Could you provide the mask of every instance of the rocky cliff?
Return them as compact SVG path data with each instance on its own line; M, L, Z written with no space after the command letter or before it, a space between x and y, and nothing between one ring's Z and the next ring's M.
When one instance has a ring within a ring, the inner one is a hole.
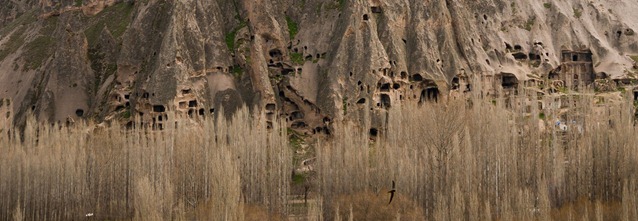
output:
M219 113L222 107L227 114L242 105L266 109L269 117L279 114L288 118L289 126L304 133L330 133L329 122L346 118L358 120L372 119L372 124L382 124L387 108L405 103L441 99L456 93L473 90L489 90L493 85L507 87L523 82L547 82L555 74L570 74L555 78L564 81L605 78L614 79L633 79L638 52L638 2L631 0L554 0L540 1L518 0L312 0L177 0L10 0L0 6L0 98L10 99L18 122L31 110L42 120L63 122L79 118L130 121L137 118L160 126L171 111L192 115L209 115Z

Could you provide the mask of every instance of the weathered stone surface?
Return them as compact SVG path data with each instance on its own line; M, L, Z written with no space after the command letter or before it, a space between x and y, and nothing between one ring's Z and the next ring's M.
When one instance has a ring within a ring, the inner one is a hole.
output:
M245 104L271 110L289 118L289 126L307 133L329 133L331 121L347 118L364 121L372 118L371 127L381 128L387 116L387 109L408 102L422 102L468 90L479 88L496 93L494 88L508 84L503 76L515 76L516 81L526 85L546 80L551 86L550 73L560 73L564 51L591 51L592 76L605 76L611 79L624 79L636 72L632 56L638 55L638 2L632 0L600 1L571 0L561 1L494 0L486 1L462 0L414 1L404 0L323 0L313 1L267 0L250 1L228 0L175 1L153 0L124 1L108 0L73 1L69 0L12 0L0 8L0 96L14 100L16 114L32 108L44 119L61 121L69 117L76 118L78 108L84 111L83 117L126 120L136 116L150 122L163 115L161 108L189 113L209 112L227 104L226 111ZM25 56L29 44L45 34L48 25L55 44L44 44L53 51L35 67ZM467 79L480 79L472 83Z

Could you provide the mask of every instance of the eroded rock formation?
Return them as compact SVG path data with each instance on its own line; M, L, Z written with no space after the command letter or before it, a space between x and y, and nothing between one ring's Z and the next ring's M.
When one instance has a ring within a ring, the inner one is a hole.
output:
M408 102L438 101L452 94L481 89L487 94L496 93L493 87L511 88L520 85L555 80L573 87L576 79L590 85L597 79L626 79L635 77L638 51L638 13L638 3L632 0L602 1L569 0L565 1L492 0L488 1L460 0L420 1L398 0L329 0L307 1L279 0L242 1L238 0L202 0L198 1L130 0L11 0L0 7L0 97L11 99L19 121L29 109L43 120L64 121L70 118L90 117L98 119L132 121L135 117L147 122L160 123L168 117L166 111L175 110L182 114L208 116L224 110L228 114L242 105L266 109L269 117L279 114L286 117L291 128L306 133L330 133L330 122L347 118L369 124L371 136L379 133L389 108Z

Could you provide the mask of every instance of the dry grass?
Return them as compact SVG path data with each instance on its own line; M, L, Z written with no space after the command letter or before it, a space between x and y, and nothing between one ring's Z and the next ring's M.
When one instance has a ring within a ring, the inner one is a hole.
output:
M414 106L397 106L387 112L386 129L380 131L381 137L374 142L369 139L367 123L357 125L346 122L334 124L334 136L316 142L316 173L310 180L310 200L305 205L307 215L293 217L302 220L599 220L638 220L638 138L634 122L634 109L629 99L624 104L595 107L593 98L581 96L571 102L572 111L543 109L544 119L540 119L535 101L529 114L524 104L536 96L522 96L497 100L496 104L476 98L469 101L460 99ZM101 127L79 124L67 128L40 124L30 118L22 137L11 130L10 121L1 121L0 150L0 220L77 220L92 212L99 220L264 220L284 220L289 218L291 189L292 153L285 129L279 124L267 131L263 115L252 116L243 108L231 121L206 119L196 122L190 119L172 115L163 132L144 129L122 130L120 124ZM396 181L397 194L391 204L387 205L392 180ZM553 124L559 118L571 126L564 132L556 129ZM548 103L554 98L546 97L544 102Z
M387 191L376 193L368 191L366 192L360 192L346 195L338 196L335 202L337 208L339 208L339 216L344 219L363 220L394 220L398 219L403 220L424 220L425 218L424 213L420 207L408 197L403 196L403 194L397 194L395 199L389 205L389 195Z

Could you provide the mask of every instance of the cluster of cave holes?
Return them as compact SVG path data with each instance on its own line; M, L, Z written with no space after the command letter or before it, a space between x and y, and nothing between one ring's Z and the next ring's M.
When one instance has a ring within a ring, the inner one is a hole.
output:
M518 45L514 45L514 47L513 47L508 43L506 41L505 46L506 51L515 53L512 53L513 57L517 60L528 60L526 59L535 60L541 60L542 55L531 52L527 54L524 53L523 50L522 46ZM535 42L534 45L537 46L541 46L544 44L541 42ZM489 59L485 61L489 64ZM550 54L546 53L547 57L548 56Z
M126 94L125 93L124 98L125 103L120 105L116 106L115 111L118 111L123 110L130 107L130 103L129 98L130 100L130 94ZM113 99L116 100L121 103L123 101L121 96L118 94L117 94L113 96ZM79 112L76 112L76 116L78 113Z
M529 59L532 60L541 60L541 55L530 52L528 55Z
M306 122L300 121L296 122L295 122L291 124L291 128L296 129L300 129L305 128L308 126L304 123Z
M365 87L362 82L362 81L359 80L357 83L358 87L359 85L360 91L364 91Z
M437 102L440 95L440 92L433 81L428 80L424 79L422 75L418 74L411 75L411 81L419 82L426 81L425 84L428 85L427 88L423 89L420 94L419 103L422 103L428 101L432 101ZM397 83L378 83L378 88L380 92L390 92L390 89L394 89L396 90L401 88L401 85ZM376 105L381 108L391 108L391 98L388 94L382 93L384 94L380 94L380 101ZM357 104L363 104L366 102L365 98L362 98L357 101ZM403 76L407 76L407 73L403 72L400 74ZM358 83L361 87L361 91L363 88L360 81ZM410 85L410 89L414 89L414 85ZM401 94L399 100L403 100L403 96ZM467 85L469 91L469 85Z
M190 100L189 102L185 101L179 102L179 107L182 109L192 108L196 108L198 105L198 104L197 100Z
M314 58L312 54L309 54L307 55L303 58L307 61L312 61L313 59L313 58L318 60L319 59L325 59L327 55L327 53L325 52L320 54L319 53L315 55L315 56ZM307 50L307 46L304 46L304 49Z
M440 95L440 92L437 87L429 87L427 88L422 90L420 96L419 100L419 104L421 104L425 102L430 101L438 102L438 99Z
M331 132L329 128L325 126L323 127L314 127L316 128L312 129L312 133L314 134L323 133L327 135L331 135Z
M313 126L306 123L304 120L306 116L303 112L299 110L299 105L294 102L289 98L285 96L285 92L280 90L279 94L283 100L290 103L293 107L294 111L290 112L287 116L287 120L292 122L290 127L293 129L305 129ZM330 117L326 116L322 118L323 123L313 128L309 131L313 134L324 133L322 134L330 135L331 131L327 125L331 122ZM320 111L313 103L308 100L304 98L303 101L304 105L312 107L310 109L319 115ZM267 113L274 113L276 105L271 103L272 104L267 104L265 108ZM291 90L295 90L289 85L285 87Z
M197 109L197 113L200 116L205 116L206 112L207 111L203 108L199 108L201 109ZM188 111L188 115L191 117L193 117L195 115L195 111L196 109L191 109ZM209 110L209 111L211 114L214 113L214 108L210 109Z
M381 93L382 92L390 92L391 88L396 90L400 89L401 85L398 83L378 83L378 87ZM386 108L390 108L391 106L391 99L389 95L387 94L381 94L380 97L380 101L381 102L377 103L377 107ZM357 104L365 104L366 101L365 98L362 98L357 101Z
M124 104L117 105L115 109L115 111L118 111L123 110L127 108L130 108L131 104L130 102L131 96L130 92L126 94L124 94L123 98L118 94L113 95L112 99L120 103L124 102ZM152 96L155 96L155 93L152 93L144 92L142 93L141 94L141 98L144 99L148 99ZM135 93L135 96L140 96L140 93Z
M453 90L459 90L461 86L460 82L459 77L455 77L452 79L452 83L451 88ZM471 91L471 84L470 84L466 82L463 89L464 92L468 92Z
M282 61L282 57L283 55L280 49L273 49L269 51L269 54L270 58L268 66L281 66L280 62Z

